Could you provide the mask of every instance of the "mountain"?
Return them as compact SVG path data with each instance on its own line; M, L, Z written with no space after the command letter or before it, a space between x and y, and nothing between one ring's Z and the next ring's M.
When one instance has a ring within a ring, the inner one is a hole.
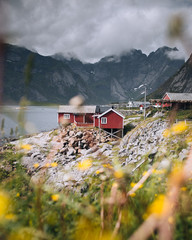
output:
M151 53L147 56L140 50L132 50L119 56L109 56L102 58L98 63L83 63L79 60L75 59L66 59L58 56L46 57L17 46L6 44L5 47L6 51L4 69L4 100L18 102L21 97L26 94L29 100L37 102L48 102L66 104L72 96L79 94L83 95L87 104L101 104L120 101L127 101L132 98L134 99L142 97L141 93L144 89L140 88L135 90L133 89L144 83L145 83L150 92L155 90L171 76L184 64L184 60L169 59L168 54L178 49L165 47L160 48L156 51ZM29 75L31 75L30 83L29 80Z
M68 65L61 61L55 59L51 57L45 57L33 52L23 48L9 45L5 45L5 50L4 77L4 97L5 101L11 100L17 102L19 101L21 97L27 93L28 99L32 101L41 102L65 103L72 97L80 93L88 98L91 91L85 82L80 76L70 69ZM28 66L28 60L31 56L33 60L31 68L31 79L28 87L26 83L25 74L26 70L25 70Z
M162 97L165 93L166 92L170 92L187 93L191 93L192 91L192 53L190 57L182 67L181 67L179 71L178 71L171 77L166 81L154 92L150 95L149 94L149 98L162 98Z

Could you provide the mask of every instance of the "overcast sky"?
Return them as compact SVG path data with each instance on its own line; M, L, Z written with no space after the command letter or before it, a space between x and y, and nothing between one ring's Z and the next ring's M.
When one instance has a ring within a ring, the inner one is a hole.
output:
M191 24L192 20L192 0L6 0L2 0L1 17L3 13L3 21L4 25L1 24L1 31L5 31L8 36L8 42L34 50L43 55L52 55L56 53L60 53L65 56L73 55L84 61L94 62L105 56L116 54L118 55L128 51L133 48L140 49L147 54L165 45L178 47L182 53L187 57L192 50L188 45L188 52L185 51L186 46L183 47L180 41L172 41L167 37L168 24L172 16L179 14L184 17L187 34L186 39L190 41ZM7 27L2 30L2 26Z

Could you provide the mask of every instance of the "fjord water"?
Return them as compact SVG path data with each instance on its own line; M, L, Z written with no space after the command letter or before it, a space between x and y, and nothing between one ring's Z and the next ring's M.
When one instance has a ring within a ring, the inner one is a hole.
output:
M2 122L4 120L3 133L2 135L2 129L1 130L1 136L10 137L11 129L12 128L13 129L12 134L13 132L12 136L16 135L17 131L16 129L18 129L18 134L21 135L37 133L44 131L48 131L54 129L58 127L57 119L57 115L58 107L56 106L26 106L28 107L22 109L18 106L3 106L5 107L1 107L0 116L0 128L2 128ZM25 129L22 129L22 128L19 122L19 118L22 113L24 117Z

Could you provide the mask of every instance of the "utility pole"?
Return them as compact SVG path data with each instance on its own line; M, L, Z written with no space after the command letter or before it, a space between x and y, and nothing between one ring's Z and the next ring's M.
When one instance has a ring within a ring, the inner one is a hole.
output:
M144 85L145 90L144 97L144 121L146 117L146 85Z
M146 91L147 87L146 84L142 84L138 87L133 89L136 90L140 88L143 87L145 88L144 95L144 121L146 118ZM143 94L142 92L141 94Z

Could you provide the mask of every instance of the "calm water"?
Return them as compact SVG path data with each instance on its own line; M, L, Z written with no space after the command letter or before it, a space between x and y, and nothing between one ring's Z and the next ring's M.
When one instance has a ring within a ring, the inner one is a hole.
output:
M18 130L18 134L29 134L38 133L38 132L51 130L58 127L57 119L57 115L58 107L35 106L30 106L26 108L21 110L18 106L6 106L2 108L1 107L0 116L0 128L1 130L2 125L2 121L4 121L4 127L3 129L4 133L0 130L0 136L4 135L5 137L9 137L11 132L12 132L14 137L17 133L17 128ZM24 120L25 125L24 130L19 123L19 117L22 113L24 116L25 122Z

